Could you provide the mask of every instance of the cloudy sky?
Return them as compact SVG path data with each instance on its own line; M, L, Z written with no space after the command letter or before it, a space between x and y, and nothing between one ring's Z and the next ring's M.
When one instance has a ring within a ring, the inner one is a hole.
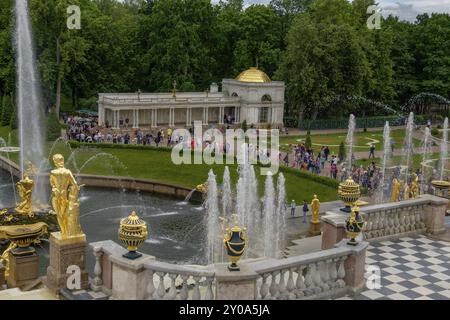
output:
M426 12L430 13L435 12L444 13L450 13L450 0L378 0L380 8L382 9L383 14L387 15L390 14L398 15L402 19L413 21L418 14ZM270 2L270 0L244 0L248 4L255 4L257 3L266 4ZM213 0L214 2L219 0Z

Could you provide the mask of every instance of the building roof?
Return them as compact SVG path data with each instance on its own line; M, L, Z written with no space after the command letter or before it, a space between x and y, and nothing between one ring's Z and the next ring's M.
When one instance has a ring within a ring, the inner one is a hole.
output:
M253 67L249 69L245 71L244 71L236 77L236 80L243 82L260 83L267 83L271 82L271 80L267 74L255 67Z

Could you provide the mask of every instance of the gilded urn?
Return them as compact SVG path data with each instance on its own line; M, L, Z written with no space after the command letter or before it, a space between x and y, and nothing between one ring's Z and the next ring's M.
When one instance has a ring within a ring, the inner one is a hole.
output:
M434 188L435 188L436 192L435 191L436 196L445 197L449 196L448 195L448 191L450 188L450 182L442 180L433 180L431 183Z
M228 267L229 271L241 271L237 263L239 261L245 250L246 245L247 241L247 238L245 234L245 230L235 225L232 229L226 228L226 234L224 239L224 243L227 253L229 259L231 263Z
M35 253L35 249L30 245L36 240L44 234L48 233L48 224L41 222L33 224L27 225L4 226L0 227L0 234L2 238L6 238L17 245L17 248L13 249L12 252L15 256L31 255Z
M346 223L346 231L347 235L350 239L350 240L347 244L356 246L359 243L355 240L358 236L363 230L364 225L364 221L360 214L360 210L359 207L354 207L352 210L350 217L347 218Z
M121 220L120 223L120 227L118 232L119 240L123 242L127 247L128 253L124 254L123 257L133 260L138 258L143 255L137 252L138 247L146 240L148 235L146 222L139 218L139 216L133 211L128 217Z
M351 208L354 203L359 199L361 195L360 186L355 182L354 181L351 176L345 181L340 183L338 191L338 195L341 200L345 203L346 207L342 209L341 210L348 213L351 212Z

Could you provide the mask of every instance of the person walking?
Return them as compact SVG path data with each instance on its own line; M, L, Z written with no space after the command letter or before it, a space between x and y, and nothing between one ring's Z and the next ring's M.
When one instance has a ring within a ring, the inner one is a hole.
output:
M296 210L296 204L295 200L292 200L291 205L291 216L294 217Z
M306 201L307 200L304 200L303 205L303 223L307 223L307 212L309 211L308 204Z
M370 158L374 159L375 157L375 146L372 144L370 148L369 159L372 159Z

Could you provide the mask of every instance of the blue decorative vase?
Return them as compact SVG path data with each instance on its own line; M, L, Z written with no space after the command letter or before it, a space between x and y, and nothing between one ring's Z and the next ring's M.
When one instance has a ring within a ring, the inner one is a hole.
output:
M228 267L228 271L241 271L237 263L239 261L245 250L247 239L244 233L245 229L244 230L237 226L230 229L226 229L227 233L224 240L224 244L227 251L228 258L230 259L231 263Z

